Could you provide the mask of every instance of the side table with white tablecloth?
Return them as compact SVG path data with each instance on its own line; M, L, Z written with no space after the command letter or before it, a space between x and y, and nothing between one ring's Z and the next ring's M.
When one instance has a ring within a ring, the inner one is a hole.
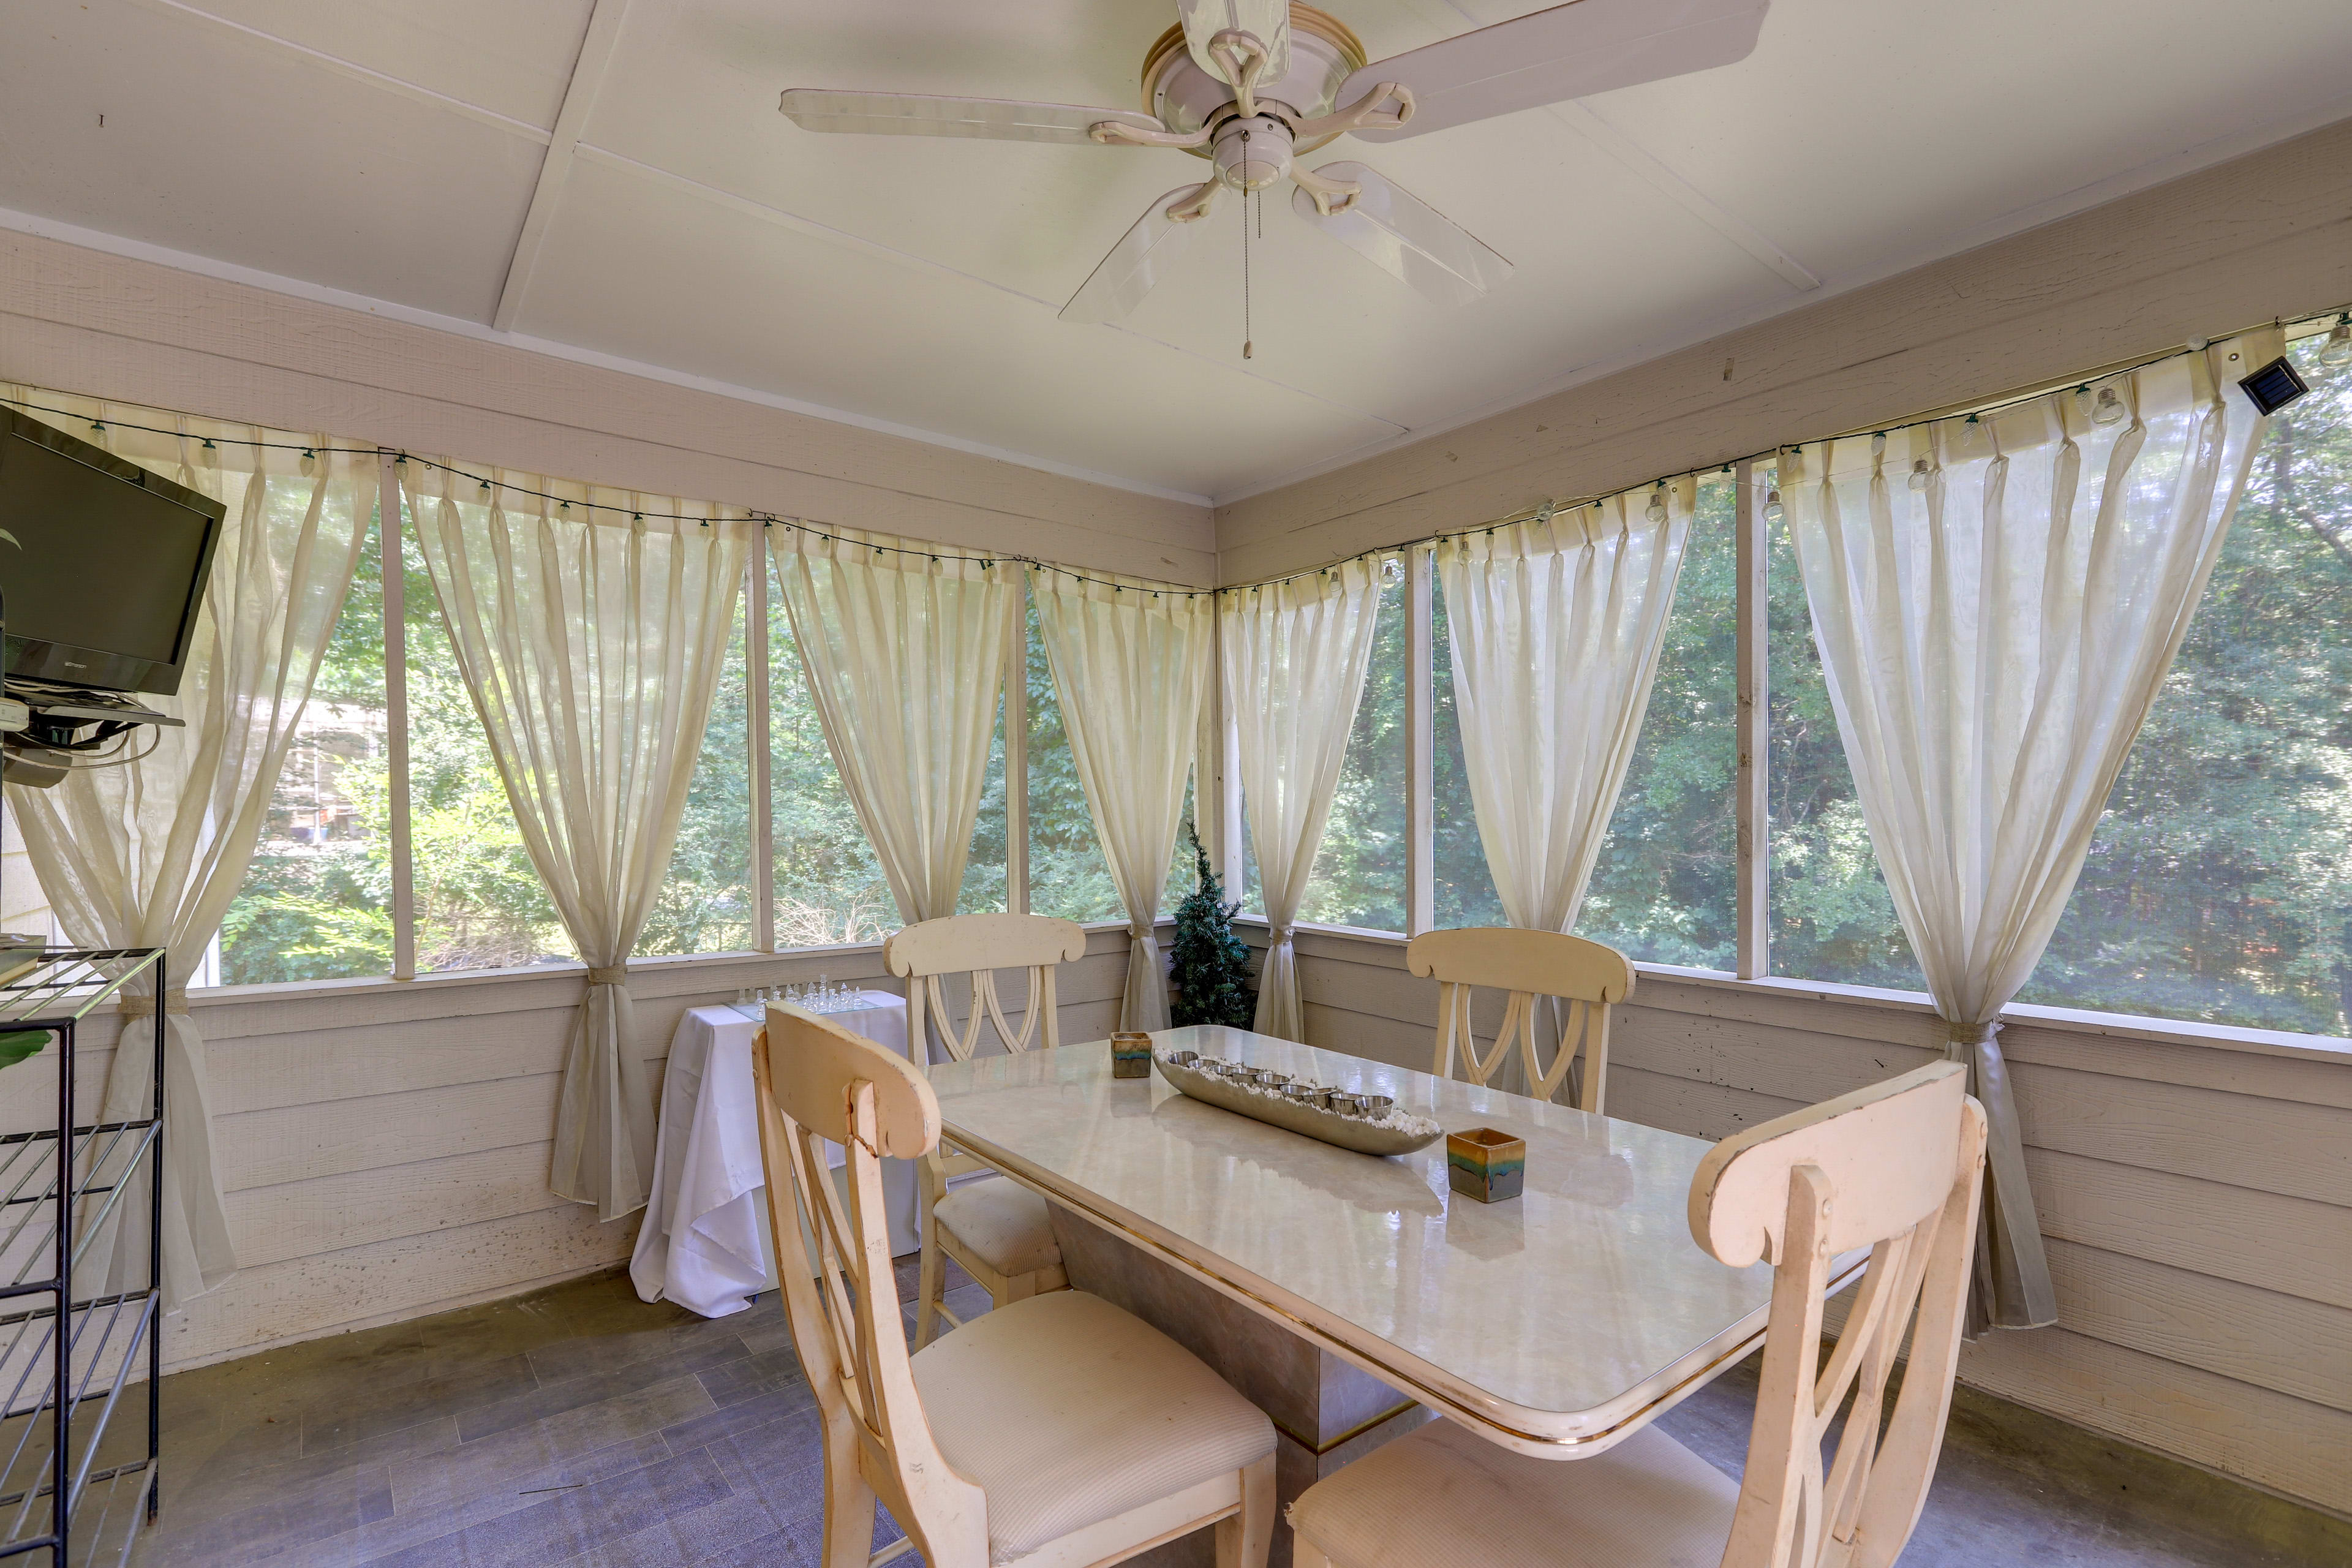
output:
M714 1005L688 1010L673 1036L661 1096L655 1179L631 1264L631 1277L643 1300L669 1300L709 1318L744 1310L748 1296L774 1286L754 1096L751 1047L762 1025L758 1006ZM884 992L857 992L856 1006L824 1016L896 1053L906 1054L907 1015L904 998ZM902 1257L919 1249L916 1173L911 1161L883 1161L883 1181L892 1252ZM841 1151L834 1147L832 1163L842 1163Z

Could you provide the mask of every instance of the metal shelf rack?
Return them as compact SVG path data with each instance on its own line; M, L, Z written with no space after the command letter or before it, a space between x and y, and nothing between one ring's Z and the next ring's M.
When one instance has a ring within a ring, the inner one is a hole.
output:
M0 1031L47 1030L58 1040L55 1126L0 1135L0 1560L71 1568L122 1563L158 1504L160 1439L160 1300L166 965L163 949L46 950L28 971L0 985ZM78 1026L135 977L155 1000L152 1113L131 1121L80 1123L75 1108ZM127 1203L147 1205L145 1285L78 1296L73 1279L104 1266ZM143 1354L145 1394L144 1441L105 1440Z

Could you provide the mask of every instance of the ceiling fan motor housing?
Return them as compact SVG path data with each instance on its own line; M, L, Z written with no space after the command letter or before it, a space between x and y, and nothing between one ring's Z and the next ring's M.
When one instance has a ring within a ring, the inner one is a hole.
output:
M1259 109L1288 121L1304 121L1329 112L1341 84L1366 62L1362 44L1342 22L1311 6L1293 3L1287 66L1281 77L1256 82L1254 95ZM1190 57L1181 26L1165 33L1148 54L1142 74L1144 106L1172 131L1187 133L1239 117L1234 88L1201 67ZM1220 179L1237 188L1257 188L1280 175L1244 185L1227 174L1222 130L1208 146L1187 150L1198 156L1216 158ZM1334 132L1296 151L1312 151L1339 133ZM1250 155L1254 163L1261 152L1254 128ZM1286 135L1282 161L1286 170L1291 147Z

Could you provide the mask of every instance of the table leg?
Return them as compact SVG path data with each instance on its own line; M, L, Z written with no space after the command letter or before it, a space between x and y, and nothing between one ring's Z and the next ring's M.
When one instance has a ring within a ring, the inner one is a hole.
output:
M1052 1218L1071 1284L1137 1315L1192 1351L1266 1414L1276 1427L1278 1518L1268 1568L1289 1568L1292 1533L1278 1513L1317 1480L1432 1418L1432 1413L1378 1380L1115 1234L1055 1204ZM1212 1531L1202 1531L1129 1560L1142 1568L1214 1568Z

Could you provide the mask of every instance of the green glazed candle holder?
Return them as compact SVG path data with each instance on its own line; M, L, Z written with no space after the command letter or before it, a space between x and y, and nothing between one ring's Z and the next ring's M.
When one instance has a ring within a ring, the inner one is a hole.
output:
M1148 1033L1124 1031L1114 1033L1111 1037L1113 1079L1147 1079L1150 1076L1151 1058L1151 1038Z
M1492 1129L1476 1128L1449 1134L1446 1141L1448 1177L1451 1190L1483 1203L1495 1203L1518 1197L1523 1190L1527 1143L1521 1139Z

